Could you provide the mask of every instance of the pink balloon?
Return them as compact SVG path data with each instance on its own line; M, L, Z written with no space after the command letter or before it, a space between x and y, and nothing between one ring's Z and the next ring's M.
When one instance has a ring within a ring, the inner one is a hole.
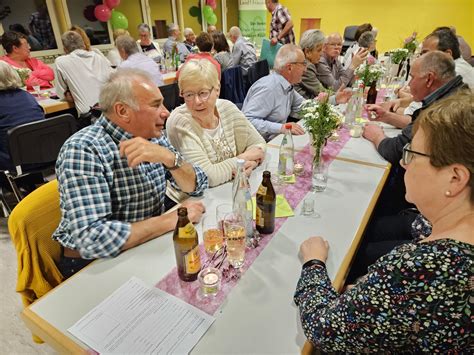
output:
M110 8L105 5L97 5L94 10L94 14L97 19L102 22L106 22L110 19L111 15L111 11Z
M207 5L208 5L214 10L215 10L217 6L216 1L217 0L206 0Z
M120 0L105 0L105 4L109 9L113 9L118 6L119 6L120 2Z

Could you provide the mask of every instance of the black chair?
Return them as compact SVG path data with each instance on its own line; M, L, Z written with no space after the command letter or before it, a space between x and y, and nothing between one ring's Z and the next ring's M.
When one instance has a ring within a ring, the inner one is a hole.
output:
M353 25L351 26L346 26L344 32L344 39L341 53L343 56L346 51L352 44L356 42L355 39L355 34L359 26Z
M236 66L227 69L222 72L221 81L221 85L220 98L229 100L230 101L237 105L242 104L245 98L245 84L242 72L242 68L240 66Z
M20 125L8 130L8 138L11 160L16 168L16 172L10 171L3 171L18 202L25 196L16 182L19 178L24 178L28 175L42 173L53 169L59 152L64 143L76 130L76 119L70 114L64 114L58 116Z
M179 88L177 83L167 84L169 85L160 86L159 88L163 96L164 100L164 104L167 109L171 112L174 108L179 106L184 103L184 100L180 97L179 92Z
M268 61L266 59L255 62L248 70L247 75L247 86L246 91L258 80L263 77L269 75L270 71L269 70L269 66Z

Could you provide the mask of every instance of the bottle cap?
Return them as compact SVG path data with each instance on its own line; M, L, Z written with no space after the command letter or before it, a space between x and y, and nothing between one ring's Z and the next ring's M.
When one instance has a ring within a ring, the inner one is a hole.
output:
M239 166L243 166L245 164L245 160L243 159L239 159L241 158L237 159L237 165Z
M291 123L286 123L284 127L286 128L284 129L290 129L290 131L292 127Z
M271 172L266 170L263 172L263 177L266 178L270 178L271 176Z

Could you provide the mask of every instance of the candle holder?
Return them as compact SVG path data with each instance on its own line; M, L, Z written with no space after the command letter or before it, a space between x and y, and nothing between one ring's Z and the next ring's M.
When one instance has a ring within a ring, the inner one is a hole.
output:
M212 267L209 267L202 269L198 275L198 278L200 285L201 294L205 297L212 297L216 295L219 291L221 285L222 275L219 269Z
M296 162L294 165L294 171L295 175L299 176L303 174L304 172L304 164L299 162Z

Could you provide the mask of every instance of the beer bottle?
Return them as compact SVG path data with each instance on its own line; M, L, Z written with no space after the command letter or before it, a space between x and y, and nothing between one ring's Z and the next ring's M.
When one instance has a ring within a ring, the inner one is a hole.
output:
M196 280L201 267L199 248L198 241L198 236L195 228L188 218L187 208L181 206L178 210L178 221L173 236L173 240L179 278L184 281L192 281Z
M256 228L259 233L264 234L271 234L274 230L275 222L275 218L276 196L274 189L271 182L271 173L268 171L264 171L262 183L258 189L256 196Z
M366 102L368 104L374 104L376 103L377 93L376 85L376 81L373 81L368 92Z

